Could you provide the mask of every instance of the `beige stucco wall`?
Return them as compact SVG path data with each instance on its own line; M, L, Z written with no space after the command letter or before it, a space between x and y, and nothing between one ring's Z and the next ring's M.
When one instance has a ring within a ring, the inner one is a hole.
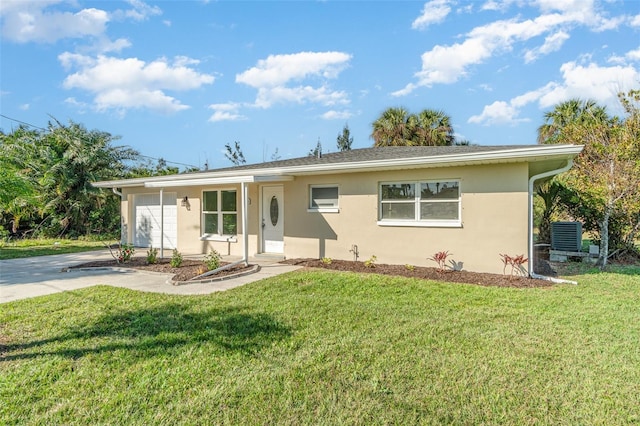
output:
M435 266L434 262L426 259L439 251L450 251L452 260L461 263L464 270L501 273L502 265L499 254L504 253L514 255L527 253L528 239L528 164L520 164L404 170L373 173L348 173L333 175L299 176L284 184L284 231L285 257L290 258L314 258L353 259L353 254L349 251L354 244L358 246L361 261L376 255L378 263L409 264L420 266ZM241 185L226 185L185 188L168 188L164 191L177 192L178 248L183 254L206 253L211 247L223 254L242 255ZM399 181L442 180L460 179L462 226L454 228L378 226L378 190L380 182ZM203 190L237 189L238 231L237 242L203 241L201 237L201 199ZM308 212L310 185L337 184L339 188L339 213ZM260 244L259 226L260 222L260 185L252 183L249 187L249 256L259 253ZM128 208L133 206L132 193L158 193L159 189L123 188L123 229L127 230L127 240L132 241L131 213ZM184 196L188 196L190 208L179 206Z
M216 250L223 255L242 255L242 243L243 233L241 216L242 212L241 193L240 185L205 186L182 188L167 188L163 191L177 193L177 248L183 254L205 254L212 248ZM238 219L238 234L235 241L229 242L202 238L201 229L201 203L203 190L235 189L237 193ZM161 190L154 188L122 188L123 198L121 203L122 213L122 220L123 240L127 242L133 242L133 195L138 194L158 194ZM254 221L249 223L249 253L254 255L258 250L258 240L257 223ZM248 207L249 217L257 217L258 211L258 199L257 186L249 187L248 194L251 203ZM181 201L187 195L189 202L187 207L181 206Z
M379 263L407 264L422 266L435 266L434 262L426 259L439 251L449 251L454 261L461 262L464 270L502 273L502 265L499 254L527 254L527 197L528 165L520 164L396 171L371 174L364 173L323 176L297 177L295 181L285 183L285 252L287 257L330 257L336 259L353 259L353 254L349 251L354 244L358 246L361 261L375 255ZM378 186L381 181L431 180L459 179L462 197L462 227L457 228L381 226L377 224L378 214ZM316 213L307 211L309 187L313 184L339 184L339 213Z

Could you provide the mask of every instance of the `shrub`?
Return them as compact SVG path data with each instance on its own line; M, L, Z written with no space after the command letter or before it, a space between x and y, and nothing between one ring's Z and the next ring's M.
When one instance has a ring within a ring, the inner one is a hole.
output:
M323 257L321 260L323 264L328 265L330 265L332 263L332 259L327 257Z
M503 263L503 274L506 274L506 270L507 266L511 266L510 277L512 278L516 270L518 274L524 274L524 270L523 265L529 260L523 256L525 255L512 256L505 254L500 254L501 259Z
M407 269L409 271L413 271L415 270L415 266L410 264L405 264L405 269Z
M432 257L428 258L428 260L431 260L437 263L439 268L440 272L444 272L446 268L446 261L450 254L448 251L442 251L434 254Z
M173 249L172 254L172 256L170 262L171 267L177 268L181 266L183 259L182 255L177 249Z
M158 260L158 249L151 246L147 252L146 260L147 264L156 264Z
M117 263L125 263L129 261L133 256L135 252L134 246L130 244L123 244L119 242L116 245L115 250L112 245L104 244L109 249L111 256L115 259Z
M377 260L377 256L373 255L369 258L369 259L364 262L365 267L370 268L375 268L375 263Z
M204 261L205 265L207 266L208 270L212 270L217 269L220 265L221 256L215 249L211 249L211 251L205 256Z

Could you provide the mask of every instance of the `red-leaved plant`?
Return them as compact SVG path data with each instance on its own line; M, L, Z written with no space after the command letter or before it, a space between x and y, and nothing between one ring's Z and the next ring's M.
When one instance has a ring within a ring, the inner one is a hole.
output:
M435 261L438 265L440 272L444 272L446 267L446 261L450 254L448 251L443 251L435 253L435 254L431 257L427 259L430 260Z
M503 270L503 274L506 274L506 270L507 266L511 267L510 277L512 278L516 269L520 274L524 270L523 266L528 260L524 255L512 256L505 254L500 254L501 259L504 265Z

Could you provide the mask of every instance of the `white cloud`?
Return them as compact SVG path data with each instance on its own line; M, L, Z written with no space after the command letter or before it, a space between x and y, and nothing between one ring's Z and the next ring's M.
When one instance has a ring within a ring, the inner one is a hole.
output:
M348 103L347 93L331 90L328 86L328 80L337 78L340 72L348 66L351 55L340 52L301 52L296 54L270 55L266 59L258 61L257 65L242 73L236 75L236 81L258 89L255 106L267 108L276 103L300 103L310 102L331 105ZM320 85L313 86L307 82L320 82Z
M121 16L137 21L143 21L148 19L149 17L162 14L162 10L157 6L151 6L139 0L126 0L132 7L132 8L124 11L120 10L114 12L114 16Z
M143 21L152 16L162 14L160 8L156 6L150 6L139 0L127 0L132 7L128 10L118 10L112 13L96 8L86 8L75 12L65 11L52 8L61 2L67 7L77 7L76 2L64 2L60 0L40 0L36 1L14 0L4 0L0 5L0 12L2 37L13 42L22 43L34 42L39 43L54 43L62 39L74 38L91 40L92 46L78 46L78 51L103 53L112 52L118 52L132 44L126 39L122 37L112 42L106 34L108 24L113 20L127 20Z
M37 42L52 43L65 38L79 38L89 36L97 37L103 34L109 21L109 15L103 10L92 8L83 9L75 13L55 11L50 12L45 9L58 1L40 2L2 0L3 4L0 14L2 18L2 36L7 39L18 43Z
M337 120L335 119L345 120L350 118L354 115L350 112L345 110L341 111L331 110L326 112L320 117L326 120Z
M25 104L21 104L19 107L19 109L25 111L29 110L30 106L30 104L26 103Z
M240 108L240 105L236 103L225 103L223 104L212 104L207 108L214 110L214 112L211 116L208 121L212 122L227 121L235 121L244 120L248 118L242 115L238 112Z
M422 30L433 24L441 23L451 11L450 0L431 0L424 5L421 15L412 22L412 29Z
M637 15L636 15L630 19L630 25L633 27L640 27L640 14L639 14Z
M318 103L322 105L329 106L340 104L346 104L349 102L346 92L342 91L333 91L324 86L317 88L309 86L299 86L290 88L281 86L279 87L260 88L256 97L255 106L262 108L268 108L277 103L292 103L303 104L307 102Z
M630 60L633 61L640 61L640 47L637 49L633 50L626 53L625 57Z
M543 54L558 50L569 36L568 29L575 26L586 26L595 32L614 28L624 21L624 16L611 19L597 13L592 0L574 0L568 1L546 0L538 0L537 4L543 13L533 19L522 20L519 18L495 21L472 29L463 41L450 45L437 45L422 54L422 69L414 74L417 81L408 84L403 88L391 94L395 96L407 95L419 87L429 87L435 84L451 84L467 76L471 67L485 62L493 56L512 51L515 46L536 37L547 34L544 45L525 54L525 60L530 61ZM483 4L483 9L500 10L512 4L512 1L491 1Z
M198 62L184 57L177 57L172 63L163 58L148 63L136 58L117 58L101 55L94 57L66 52L59 56L60 63L67 69L77 68L78 71L66 77L62 85L67 89L80 89L94 94L94 107L101 111L109 109L124 110L132 108L146 108L166 113L175 112L189 108L178 100L166 94L165 90L182 91L197 89L203 85L213 83L214 79L212 75L200 73L188 66Z
M569 62L562 65L560 69L562 73L564 82L553 89L540 98L539 103L540 107L546 108L571 98L592 99L611 108L617 108L617 93L621 91L627 91L636 86L640 80L640 70L630 66L620 66L602 67L594 63L590 63L586 66L580 65L575 62Z
M591 99L615 112L619 109L617 93L621 91L625 92L635 87L640 80L640 70L630 66L617 66L603 67L593 63L586 65L581 65L574 62L569 62L562 65L560 69L563 76L563 82L551 82L535 90L527 92L508 101L496 101L489 105L485 106L481 114L470 117L468 123L488 125L493 124L516 124L527 119L518 118L522 108L533 103L537 103L540 109L550 108L572 98Z
M559 51L566 40L570 38L569 34L563 31L559 31L545 38L545 41L543 45L537 48L529 50L525 54L525 62L528 63L534 61L540 57L541 55L545 55L555 51Z
M483 111L480 115L476 115L469 118L468 122L471 123L488 125L505 124L509 124L514 125L520 122L528 121L528 119L524 119L518 118L519 110L509 103L502 101L497 101L484 107Z
M270 55L266 59L258 61L258 65L236 76L236 81L256 88L282 85L291 80L300 80L309 77L335 78L348 65L351 55L341 52L302 52L297 54Z

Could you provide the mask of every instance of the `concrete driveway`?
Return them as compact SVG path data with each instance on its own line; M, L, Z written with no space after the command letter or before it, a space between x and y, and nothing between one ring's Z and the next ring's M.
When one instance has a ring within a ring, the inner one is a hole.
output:
M95 285L109 285L143 291L186 295L207 294L232 288L265 278L298 269L298 267L270 262L262 263L260 272L254 274L213 283L198 283L176 286L166 283L173 275L128 269L115 270L107 268L103 269L61 272L63 268L94 260L112 259L108 250L88 252L6 260L0 261L0 303L83 288Z

